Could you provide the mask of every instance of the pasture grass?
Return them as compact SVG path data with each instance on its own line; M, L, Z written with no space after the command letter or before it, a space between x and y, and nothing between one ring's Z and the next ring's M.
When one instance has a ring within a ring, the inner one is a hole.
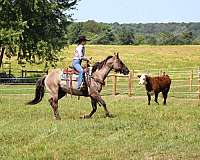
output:
M194 69L200 66L200 45L175 46L150 46L146 45L138 46L131 46L123 45L125 46L115 45L87 45L86 47L87 57L93 57L92 63L103 60L108 56L113 54L115 52L119 52L121 58L130 70L135 70L150 71L153 69L159 69L166 72L171 70L174 68L182 70ZM57 64L57 68L65 68L71 65L72 59L76 45L72 45L63 49L59 56L59 60ZM4 62L10 61L12 64L12 74L20 76L21 74L21 66L17 64L16 57L14 57L10 60L5 57ZM40 64L36 65L37 64L32 64L26 63L26 70L43 70L45 63Z
M52 113L46 94L44 99L40 104L31 107L23 105L35 95L14 95L16 96L0 95L0 102L1 110L0 115L1 119L0 126L0 160L19 159L60 159L103 160L146 159L200 159L200 122L199 118L200 112L197 101L193 100L169 98L167 107L153 103L148 107L146 98L132 98L125 96L115 96L117 97L107 96L104 97L108 105L109 110L115 115L115 118L105 118L103 108L99 107L97 112L92 119L86 120L79 119L79 116L91 112L90 101L88 98L82 98L78 101L76 97L68 97L61 100L59 109L62 120L58 121L53 120ZM163 101L159 99L160 104Z
M61 100L59 108L62 120L60 121L55 121L52 116L52 111L48 102L47 94L42 102L34 107L26 106L25 103L33 98L35 86L0 86L0 156L0 160L43 159L95 160L109 160L142 159L148 160L157 159L171 160L182 159L200 159L200 111L197 100L191 98L197 98L197 94L193 96L189 96L189 99L178 99L173 97L188 98L187 96L174 94L175 91L185 92L189 90L188 86L184 86L179 88L174 88L178 85L188 85L189 74L192 69L196 75L197 68L200 64L200 46L99 46L88 45L87 48L87 57L93 57L93 62L102 60L115 52L119 52L122 59L130 70L139 70L139 72L149 72L152 74L159 74L160 70L165 71L174 79L178 78L186 80L181 82L177 81L173 81L169 96L168 103L166 107L161 106L163 100L159 97L160 106L156 104L152 101L151 107L147 105L147 100L144 87L137 85L136 78L133 82L133 97L127 97L127 80L123 79L118 79L117 88L118 96L111 96L112 87L110 78L108 84L103 90L102 94L108 105L108 109L115 115L115 118L105 118L103 108L99 107L97 112L92 119L86 120L80 120L78 117L91 111L90 100L87 98L82 98L78 101L76 97L68 97ZM65 48L59 57L58 68L64 68L71 64L72 59L75 46L69 46L69 48ZM11 59L12 65L12 72L16 75L20 75L21 66L16 63L16 57ZM27 70L43 70L44 64L35 65L26 64ZM188 71L185 73L170 73L174 70ZM197 92L197 86L192 86L192 91ZM197 85L197 77L192 83ZM4 62L9 60L5 58Z

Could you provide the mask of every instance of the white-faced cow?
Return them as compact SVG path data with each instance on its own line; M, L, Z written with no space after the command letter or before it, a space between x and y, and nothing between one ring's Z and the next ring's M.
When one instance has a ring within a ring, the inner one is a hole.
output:
M141 85L145 85L147 93L148 99L148 105L150 105L151 98L151 94L154 93L155 95L155 102L159 104L158 101L158 95L161 91L162 92L164 100L163 104L166 105L166 101L170 87L171 83L171 80L169 76L167 75L159 76L155 77L151 77L146 74L141 74L143 75L138 75L139 80L140 78L139 83Z

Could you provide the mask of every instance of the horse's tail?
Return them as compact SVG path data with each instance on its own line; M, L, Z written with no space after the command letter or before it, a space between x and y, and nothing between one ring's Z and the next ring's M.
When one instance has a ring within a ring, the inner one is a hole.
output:
M36 82L36 83L35 98L31 101L26 104L30 105L34 105L39 103L42 99L44 97L45 87L44 81L46 77L46 75L44 76Z

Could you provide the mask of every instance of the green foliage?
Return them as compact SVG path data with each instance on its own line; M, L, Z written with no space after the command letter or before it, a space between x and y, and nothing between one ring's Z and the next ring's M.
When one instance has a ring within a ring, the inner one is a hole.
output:
M28 0L1 0L0 5L0 16L1 20L0 31L0 47L6 47L14 50L18 49L18 60L25 59L30 62L36 62L36 57L51 64L55 64L57 60L57 53L67 44L66 29L72 19L70 14L67 14L69 10L74 8L78 0Z
M73 23L68 29L69 36L70 42L74 42L75 39L77 39L78 35L83 34L90 38L91 40L90 44L109 44L130 45L134 44L137 45L141 44L160 45L178 45L195 44L199 44L200 30L200 23L158 23L140 24L142 23L136 24L122 24L116 23L110 24L104 23L100 23L90 20L86 22Z
M134 43L135 41L134 32L127 28L123 27L121 28L119 28L115 34L118 44L127 45L135 44Z

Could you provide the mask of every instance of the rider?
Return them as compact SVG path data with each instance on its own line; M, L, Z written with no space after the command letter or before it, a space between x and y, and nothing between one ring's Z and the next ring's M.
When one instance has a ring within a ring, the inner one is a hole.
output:
M90 41L84 36L80 36L78 40L76 42L78 45L75 50L75 51L72 64L75 69L79 72L78 84L77 89L81 89L82 85L81 87L83 81L84 71L81 65L82 60L83 61L87 61L88 63L89 59L86 57L85 56L85 45L87 41Z

